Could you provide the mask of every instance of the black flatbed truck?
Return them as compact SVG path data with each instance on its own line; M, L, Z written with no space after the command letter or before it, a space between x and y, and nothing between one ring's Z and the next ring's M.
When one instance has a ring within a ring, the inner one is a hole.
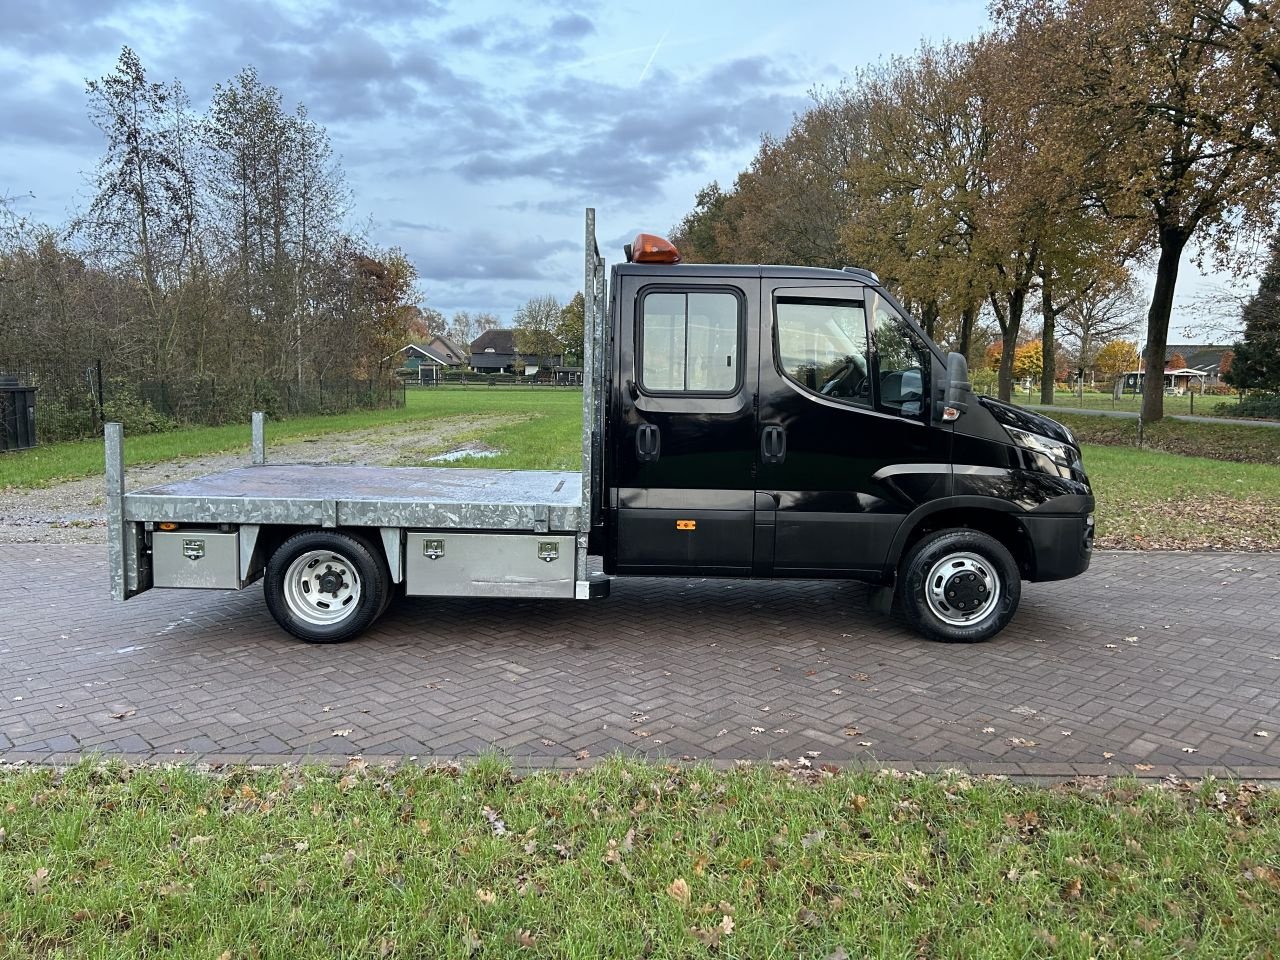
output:
M886 612L895 598L912 624L928 637L952 641L986 640L1005 626L1018 608L1022 582L1072 578L1088 569L1092 551L1094 498L1072 433L1048 417L971 393L965 360L934 345L869 270L682 264L667 241L642 233L607 279L596 242L594 210L587 210L582 468L579 472L267 464L260 415L255 415L253 465L184 482L125 492L121 427L110 423L106 435L112 594L121 601L156 586L240 589L262 577L268 608L282 627L305 641L336 642L359 636L398 594L589 599L606 595L610 578L626 575L854 579L874 584L872 607ZM600 557L604 574L590 572L588 556Z

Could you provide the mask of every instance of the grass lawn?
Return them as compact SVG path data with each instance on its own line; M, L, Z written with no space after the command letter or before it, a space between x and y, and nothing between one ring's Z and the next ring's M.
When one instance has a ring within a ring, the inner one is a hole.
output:
M64 772L33 770L0 774L0 957L201 957L205 958L382 957L921 957L1268 956L1280 928L1280 793L1212 781L1176 790L1116 782L1099 792L1069 787L1044 789L952 776L928 778L746 767L726 772L609 760L587 771L516 776L498 759L485 758L464 769L374 769L232 771L228 775L83 763Z
M494 388L478 386L407 390L406 406L398 409L365 411L267 422L267 442L324 435L393 424L457 416L505 413L517 417L549 418L558 424L554 433L557 443L573 419L572 430L576 439L582 399L580 391L549 388ZM105 465L102 440L91 440L52 444L0 456L0 487L38 487L62 480L102 474ZM250 442L249 423L212 427L192 427L172 432L125 437L126 463L132 465L239 450L248 450ZM540 433L525 426L505 437L518 447L537 447ZM524 449L533 457L536 449Z
M1127 394L1115 399L1110 392L1085 392L1083 398L1075 392L1056 391L1053 404L1059 407L1123 411L1135 413L1141 411L1142 395ZM1164 411L1166 415L1218 416L1217 407L1222 404L1232 407L1238 403L1238 394L1219 396L1213 395L1203 396L1179 395L1168 395L1164 396ZM1014 390L1013 402L1033 406L1052 415L1052 407L1039 407L1040 393L1038 386L1033 389L1029 399L1026 390Z

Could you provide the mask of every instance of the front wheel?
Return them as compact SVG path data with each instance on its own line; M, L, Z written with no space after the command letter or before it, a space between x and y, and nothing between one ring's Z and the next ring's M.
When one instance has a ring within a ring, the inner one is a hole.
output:
M391 590L388 573L380 557L364 541L345 534L325 531L308 531L291 536L273 554L268 563L264 579L264 595L269 611L280 626L298 638L311 643L334 643L352 639L369 627L385 608Z
M899 578L900 597L903 610L914 627L929 638L946 642L980 642L991 638L1006 626L1016 611L1020 597L1021 582L1018 567L1008 549L999 540L979 531L961 528L936 532L925 537L912 548L903 560Z

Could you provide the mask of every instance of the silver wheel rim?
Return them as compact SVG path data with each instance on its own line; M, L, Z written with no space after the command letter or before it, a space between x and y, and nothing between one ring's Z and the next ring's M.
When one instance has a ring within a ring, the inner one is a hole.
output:
M341 622L354 614L358 607L362 592L362 584L354 566L349 559L332 551L314 550L300 555L289 565L284 578L284 598L291 613L312 626L326 626Z
M924 584L925 597L930 611L943 622L955 626L972 626L992 616L998 608L1002 593L1001 580L991 563L980 555L970 552L958 552L943 557L930 568ZM956 600L954 587L958 578L974 588L982 586L984 599L973 609L963 609L959 604L973 602L966 599Z

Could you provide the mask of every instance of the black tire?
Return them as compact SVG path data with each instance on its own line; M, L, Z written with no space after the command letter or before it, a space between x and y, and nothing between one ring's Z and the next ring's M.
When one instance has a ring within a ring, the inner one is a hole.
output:
M1000 632L1014 616L1020 599L1021 583L1019 569L1009 550L999 540L979 531L959 528L935 532L926 536L913 546L902 561L898 580L900 605L913 627L928 638L942 642L965 643L986 641ZM960 609L971 604L970 610Z
M356 638L373 623L386 608L391 592L390 577L381 555L361 538L342 533L326 531L306 531L293 536L280 545L268 562L264 579L264 595L269 611L280 626L299 639L311 643L337 643Z

